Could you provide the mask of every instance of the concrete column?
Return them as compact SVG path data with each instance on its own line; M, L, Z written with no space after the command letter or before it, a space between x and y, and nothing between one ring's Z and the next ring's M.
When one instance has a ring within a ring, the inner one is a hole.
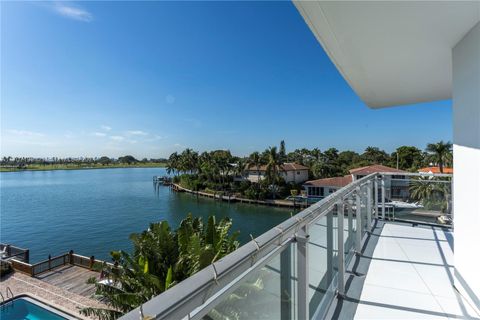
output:
M454 246L455 258L455 285L462 294L469 297L476 306L480 309L480 274L478 267L478 249L480 225L480 204L479 200L480 190L480 23L477 23L453 49L453 134L454 168L453 191L454 224L455 238Z

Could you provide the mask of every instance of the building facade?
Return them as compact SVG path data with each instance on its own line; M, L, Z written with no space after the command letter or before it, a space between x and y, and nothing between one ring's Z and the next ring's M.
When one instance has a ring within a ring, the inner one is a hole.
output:
M405 171L377 164L349 170L349 174L344 176L328 178L306 181L303 185L306 195L310 198L316 198L321 199L354 181L362 178L372 173L388 172L391 173L398 173L398 175L389 176L385 180L385 197L389 200L404 200L408 198L409 194L409 185L403 174Z
M294 183L298 184L307 181L309 176L309 171L308 167L299 164L293 163L285 163L278 167L279 174L285 181L287 183ZM258 167L250 166L246 171L246 179L252 182L256 183L262 180L266 177L267 168L266 164Z

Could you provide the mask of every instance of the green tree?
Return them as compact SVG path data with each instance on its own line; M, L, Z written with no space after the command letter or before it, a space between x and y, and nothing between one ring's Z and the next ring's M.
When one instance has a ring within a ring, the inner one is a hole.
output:
M260 168L263 163L262 164L262 159L260 153L258 152L254 152L248 157L247 162L248 168L255 167L258 173L260 170Z
M110 158L106 156L101 156L103 157L99 158L98 162L103 165L107 165L111 163L112 163L112 159L110 159Z
M438 165L441 173L443 173L443 169L445 165L447 165L451 163L453 157L452 152L452 143L441 141L437 143L431 143L427 145L426 150L429 155L429 159L433 162Z
M266 165L266 174L267 182L271 185L270 190L279 190L276 187L280 181L280 172L282 169L282 162L279 154L276 147L270 147L268 150L268 161ZM272 195L275 200L276 192L272 191Z
M390 166L395 167L397 166L397 160L398 162L398 168L404 170L416 171L418 169L423 165L424 160L422 152L417 148L413 146L401 146L400 148L399 146L393 154L392 152Z
M166 168L167 173L169 174L173 173L174 174L179 172L180 168L180 158L177 152L173 152L169 157Z
M361 155L362 159L366 161L371 164L387 164L390 158L389 156L385 151L381 150L377 147L373 147L369 146L365 150L363 154Z
M283 139L280 143L279 154L279 156L282 162L288 161L287 160L287 156L286 151L285 142Z
M101 319L115 319L139 306L149 300L238 248L239 244L237 240L238 232L230 233L232 222L228 217L217 222L214 216L210 216L205 225L201 218L193 218L190 213L180 224L177 230L172 231L167 221L151 224L149 229L139 234L132 234L130 238L134 246L133 255L122 251L113 251L111 255L115 266L102 265L102 273L108 275L109 282L101 282L93 278L88 281L95 284L97 294L107 304L108 308L84 308L80 312L87 316L95 316Z
M451 187L451 180L447 178L442 179L437 177L436 181L432 181L430 177L418 177L420 178L413 179L409 188L410 192L410 196L415 200L421 201L424 206L428 209L438 209L443 212L450 213Z
M131 164L138 163L139 161L137 159L130 155L125 155L127 156L119 157L118 161L121 163L125 163L130 165Z

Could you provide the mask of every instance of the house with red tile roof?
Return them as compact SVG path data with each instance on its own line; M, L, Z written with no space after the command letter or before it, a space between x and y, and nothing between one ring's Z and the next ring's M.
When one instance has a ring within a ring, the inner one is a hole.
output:
M280 165L278 169L280 176L288 183L302 183L308 180L309 174L309 168L305 166L295 163L285 163ZM250 166L246 171L246 179L252 182L258 182L264 179L266 175L267 168L266 164L258 167L254 166Z
M437 174L441 173L440 170L441 169L437 166L433 166L435 167L428 167L422 168L417 171L420 173ZM443 173L448 174L453 174L453 168L447 167L443 167Z
M328 178L306 181L303 185L306 195L311 198L322 198L332 193L356 180L360 179L370 174L385 172L399 174L397 175L387 177L385 182L386 192L386 197L389 199L404 199L408 197L408 182L402 181L398 181L392 182L392 178L397 178L401 179L406 178L401 174L407 172L402 170L378 164L356 168L349 170L349 174L344 176Z

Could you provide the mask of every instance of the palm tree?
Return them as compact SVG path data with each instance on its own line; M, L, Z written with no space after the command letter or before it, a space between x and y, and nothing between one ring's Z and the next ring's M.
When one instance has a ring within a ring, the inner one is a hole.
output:
M433 192L435 183L431 181L428 177L420 177L412 180L409 190L410 190L410 195L413 199L418 200L425 200L430 198Z
M452 160L452 142L446 142L441 141L437 143L432 143L428 144L426 150L430 155L431 160L436 163L439 167L441 173L443 173L444 166Z
M277 151L277 147L270 147L268 150L268 160L266 170L267 180L271 185L274 190L276 185L279 181L280 177L280 170L282 170L282 163L280 155ZM275 200L275 192L272 192L273 197Z
M179 156L177 152L175 152L170 155L170 156L167 163L167 167L166 170L168 174L174 173L179 171Z
M108 275L109 283L100 282L95 278L89 279L89 283L95 284L97 294L107 304L107 308L87 308L81 309L81 313L88 316L95 316L101 319L115 319L137 307L233 251L238 248L239 244L237 240L238 232L230 233L232 222L228 217L217 222L214 216L210 216L205 225L201 218L193 218L190 213L180 224L177 230L172 231L166 221L151 224L149 229L139 234L133 234L130 238L134 246L133 255L120 251L110 252L115 265L111 266L106 264L101 267L102 273Z
M283 139L280 143L279 155L282 161L283 162L287 160L286 149L285 145L285 141Z
M262 159L260 153L256 151L251 154L250 155L247 160L247 164L248 168L255 167L259 176L260 173L260 168L262 164Z
M451 182L449 178L444 178L445 182L431 181L431 177L418 177L420 178L413 179L409 188L412 199L421 201L424 206L428 208L438 208L443 212L450 213L451 205L450 207L451 195Z

